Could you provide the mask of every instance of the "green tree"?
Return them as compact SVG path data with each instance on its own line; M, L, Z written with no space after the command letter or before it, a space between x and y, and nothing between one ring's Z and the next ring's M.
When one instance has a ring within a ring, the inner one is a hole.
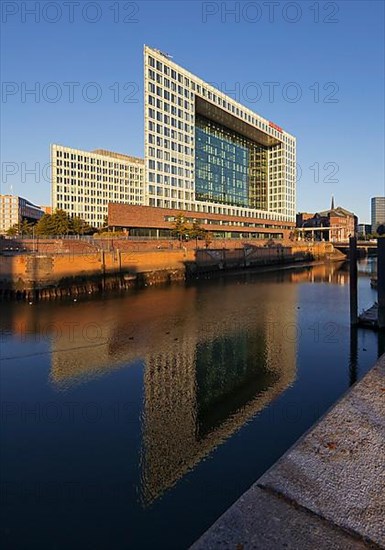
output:
M78 216L74 216L74 217L70 219L70 232L77 235L86 235L91 234L95 232L95 228L91 227L85 220Z
M206 234L206 230L202 228L199 221L195 220L194 220L190 229L189 230L189 234L191 238L195 238L196 239L200 238L204 238L205 234Z
M205 239L207 232L200 224L200 222L196 220L194 220L190 228L189 229L189 235L190 237L195 239L196 241L196 247L198 247L198 239Z
M178 237L180 241L184 240L193 239L204 239L206 242L206 247L208 247L212 240L211 236L210 236L208 231L203 228L200 224L200 221L195 219L192 223L188 222L187 218L183 213L179 213L175 218L173 223L172 230L173 235Z
M37 224L35 234L41 236L66 235L71 234L82 235L86 235L94 233L95 229L92 227L84 220L78 216L70 217L64 210L57 210L52 214L44 214Z
M173 235L178 237L180 241L181 240L185 240L189 238L190 236L190 232L191 228L184 214L183 213L179 213L175 218L173 223L172 230Z
M23 220L20 225L20 232L21 236L31 236L33 233L33 228L35 224L32 222L28 222L27 220Z
M7 235L10 236L14 236L18 235L18 225L20 224L15 224L9 228L6 232Z
M41 236L48 236L53 234L54 233L53 229L52 216L51 214L44 214L37 223L36 226L35 231L36 235Z
M205 241L205 246L207 249L210 245L212 241L212 236L210 232L209 231L205 231L204 239Z
M71 221L69 216L64 210L58 209L52 214L51 220L53 232L56 235L66 235L70 232L71 226Z
M18 223L8 229L7 234L9 236L14 236L27 237L32 235L33 234L33 230L34 224L24 219L21 223Z

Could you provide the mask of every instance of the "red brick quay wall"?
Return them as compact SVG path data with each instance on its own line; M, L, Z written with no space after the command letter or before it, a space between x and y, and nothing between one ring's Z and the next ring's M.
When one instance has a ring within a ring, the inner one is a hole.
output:
M206 248L204 240L194 240L180 242L178 239L158 239L117 237L75 238L36 238L35 239L29 238L0 239L0 251L11 252L30 252L64 254L73 253L79 253L79 254L102 250L109 251L117 250L124 251L172 250L183 249L194 250L197 248L202 249ZM210 247L231 249L238 248L243 248L248 245L256 247L256 243L246 239L224 239L216 238L210 243ZM258 247L264 246L268 244L269 240L259 240L257 244ZM284 245L289 245L294 244L287 241L277 241L275 242Z
M191 276L224 270L317 260L336 257L336 252L330 243L320 243L313 246L299 245L288 247L250 247L227 249L201 248L197 250L191 247L183 246L175 249L137 250L94 250L80 253L74 250L66 253L44 253L36 252L24 253L5 251L0 255L0 298L21 299L33 300L43 298L51 298L95 293L115 289L122 289L183 280Z

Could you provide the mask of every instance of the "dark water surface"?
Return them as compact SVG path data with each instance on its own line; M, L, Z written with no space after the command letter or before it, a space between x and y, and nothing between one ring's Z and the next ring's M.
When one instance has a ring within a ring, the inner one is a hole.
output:
M376 360L383 346L375 332L360 330L352 333L349 326L349 294L347 266L341 264L257 274L250 273L185 285L146 289L130 294L65 302L1 304L1 539L3 548L75 549L186 548L309 428ZM371 262L360 263L359 308L369 307L377 297L369 285Z

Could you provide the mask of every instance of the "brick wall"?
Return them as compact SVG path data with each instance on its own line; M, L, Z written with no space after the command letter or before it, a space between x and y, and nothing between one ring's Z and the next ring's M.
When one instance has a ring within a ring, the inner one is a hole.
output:
M181 250L165 251L137 252L133 251L121 253L113 252L93 252L88 254L48 255L30 255L0 256L0 287L7 288L11 282L20 288L44 287L48 285L54 285L64 279L76 278L78 279L101 275L102 273L111 274L123 272L135 274L139 272L163 270L184 269L185 261L194 261L195 251Z
M241 267L248 265L268 264L299 259L318 259L334 253L334 249L331 243L320 243L314 246L300 245L271 248L251 247L243 249L202 249L197 252L190 249L147 251L135 251L91 252L87 254L28 254L9 256L0 256L0 290L27 290L54 287L66 288L78 284L85 284L89 281L99 281L105 276L117 276L130 275L134 277L143 273L169 272L174 271L184 274L187 265L192 269L196 264L223 267Z
M274 232L283 232L285 237L288 238L290 231L294 230L295 222L281 222L270 220L265 220L258 218L248 218L237 216L227 216L220 214L193 212L183 212L187 218L194 218L200 221L203 228L209 231L255 232L269 233ZM175 216L181 211L162 208L158 208L143 206L135 206L124 204L118 204L110 203L108 206L108 222L110 227L123 227L165 229L172 229L172 222L165 221L165 217L170 216ZM270 228L255 227L257 228L220 224L221 220L230 221L234 223L239 222L266 224L274 226ZM219 224L207 224L203 221L207 219L214 221L217 220ZM288 226L292 229L286 230L279 228L283 225Z

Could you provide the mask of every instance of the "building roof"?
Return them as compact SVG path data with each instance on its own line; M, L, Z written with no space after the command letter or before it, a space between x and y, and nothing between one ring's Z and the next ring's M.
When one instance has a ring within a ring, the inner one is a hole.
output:
M114 158L128 161L140 164L144 164L144 160L143 158L135 157L128 155L120 153L110 151L102 149L98 149L91 151L91 153Z
M319 215L322 216L326 217L331 215L335 216L346 217L353 217L354 213L347 210L342 207L339 206L335 208L319 212Z

